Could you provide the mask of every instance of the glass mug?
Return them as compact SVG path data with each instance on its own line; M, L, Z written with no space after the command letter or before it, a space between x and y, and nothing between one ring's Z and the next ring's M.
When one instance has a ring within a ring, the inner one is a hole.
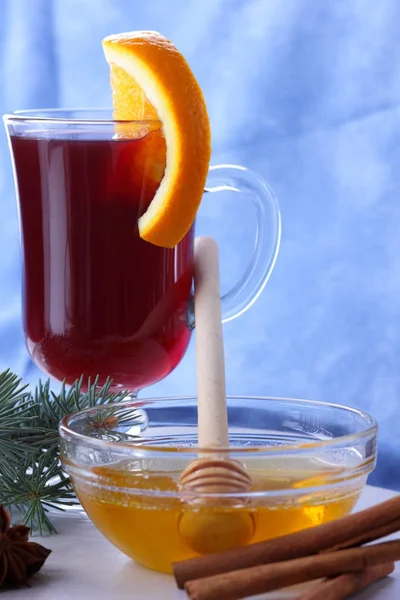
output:
M111 376L114 389L124 388L135 395L139 390L164 378L179 364L187 348L193 326L192 280L194 225L179 244L173 249L160 248L146 242L138 236L137 221L154 195L164 167L156 162L164 143L159 121L114 122L110 110L22 110L4 117L11 151L18 204L23 258L23 296L24 328L28 350L34 362L49 376L71 383L83 374L85 379L99 376L100 384ZM280 212L270 187L257 175L239 166L220 165L210 168L206 191L212 194L221 190L250 193L257 219L256 237L251 261L241 279L222 299L223 321L229 321L241 314L256 300L269 278L277 256L280 238Z

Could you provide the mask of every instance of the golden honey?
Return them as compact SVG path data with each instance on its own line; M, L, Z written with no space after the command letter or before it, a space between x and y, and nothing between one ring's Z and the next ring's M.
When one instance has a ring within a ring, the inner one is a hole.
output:
M216 551L243 544L244 540L230 540L230 518L241 519L252 526L247 531L245 543L251 543L279 536L336 519L350 512L357 500L363 482L346 479L344 470L341 478L339 470L329 467L319 468L315 474L315 464L308 469L294 469L284 472L280 469L248 470L253 482L251 491L252 495L247 503L236 501L225 503L190 504L180 499L177 481L181 471L160 473L155 471L131 470L120 464L115 467L111 466L97 467L91 471L95 478L80 477L74 480L75 489L80 500L89 517L106 538L127 555L141 564L154 570L171 573L171 563L199 555L188 543L182 524L189 511L193 513L190 522L213 523L214 536L209 539L205 545L204 552ZM336 485L326 487L333 473L336 478ZM214 526L221 523L220 531Z

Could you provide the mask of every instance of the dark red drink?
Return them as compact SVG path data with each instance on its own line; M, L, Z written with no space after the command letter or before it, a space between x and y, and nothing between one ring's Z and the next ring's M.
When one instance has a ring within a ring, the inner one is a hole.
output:
M101 383L110 375L116 385L135 391L164 378L181 360L190 339L187 317L192 282L193 229L174 250L157 247L141 240L136 223L154 195L164 167L157 158L164 160L164 142L159 129L140 139L86 139L81 132L77 137L70 131L51 134L51 138L11 136L19 197L24 258L24 323L29 351L34 360L45 372L58 379L70 383L83 374L85 378L99 375Z

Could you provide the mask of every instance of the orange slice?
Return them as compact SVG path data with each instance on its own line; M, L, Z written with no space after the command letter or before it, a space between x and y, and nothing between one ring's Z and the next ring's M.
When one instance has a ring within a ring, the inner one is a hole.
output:
M102 41L106 59L111 69L111 83L113 94L114 118L118 120L130 120L157 119L161 122L166 144L166 163L164 175L150 204L139 220L139 234L145 240L159 246L174 247L183 238L193 223L201 200L208 171L211 152L211 141L210 126L205 101L200 87L185 59L173 44L159 33L150 31L139 31L109 36Z

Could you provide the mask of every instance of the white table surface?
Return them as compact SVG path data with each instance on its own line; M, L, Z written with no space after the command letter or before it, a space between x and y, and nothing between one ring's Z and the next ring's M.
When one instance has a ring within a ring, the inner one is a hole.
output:
M186 594L176 588L173 577L153 572L137 565L117 550L99 533L85 516L71 515L59 516L53 519L58 531L58 535L44 538L34 538L53 550L40 573L31 579L32 588L4 591L0 595L2 600L176 600L186 600ZM400 598L400 564L393 575L385 581L377 583L365 592L354 597L358 600L395 600ZM392 497L396 493L367 485L358 504L358 508L364 508ZM271 600L295 599L298 595L299 588L295 590L271 593L256 597Z

